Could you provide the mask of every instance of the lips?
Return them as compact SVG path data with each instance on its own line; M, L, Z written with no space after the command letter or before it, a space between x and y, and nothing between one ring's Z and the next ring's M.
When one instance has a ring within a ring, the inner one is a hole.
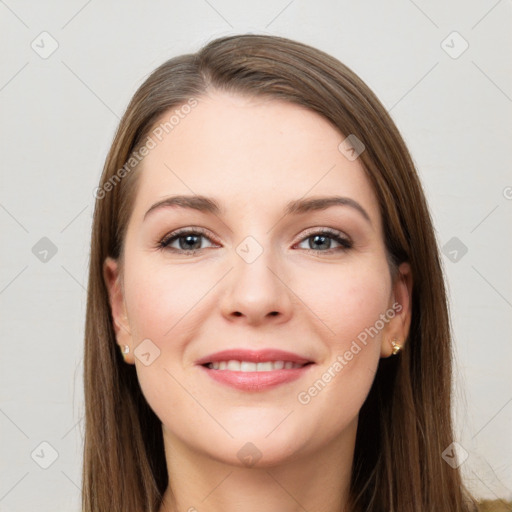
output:
M290 352L274 349L259 350L234 349L214 353L197 360L196 364L202 365L232 361L240 361L256 363L284 361L302 365L315 362L306 357Z
M210 369L225 371L224 370L232 371L253 372L264 372L285 369L299 368L303 366L302 364L282 360L257 362L233 360L227 360L223 361L210 363L206 366Z
M293 381L304 375L314 365L314 361L295 353L272 349L255 351L243 349L221 351L204 357L195 362L206 372L206 374L219 383L246 391L260 391Z

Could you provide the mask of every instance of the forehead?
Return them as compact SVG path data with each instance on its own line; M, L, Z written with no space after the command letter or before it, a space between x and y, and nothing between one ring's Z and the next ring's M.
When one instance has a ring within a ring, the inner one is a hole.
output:
M149 208L154 202L175 194L197 194L217 198L227 213L256 210L268 214L292 200L310 196L337 195L349 197L363 204L376 226L380 221L376 198L359 159L350 160L337 148L345 138L329 121L313 111L291 103L273 99L236 95L216 91L199 98L195 107L181 111L176 107L165 113L155 125L160 126L159 137L151 135L156 145L141 161L135 209ZM172 124L167 121L174 115Z

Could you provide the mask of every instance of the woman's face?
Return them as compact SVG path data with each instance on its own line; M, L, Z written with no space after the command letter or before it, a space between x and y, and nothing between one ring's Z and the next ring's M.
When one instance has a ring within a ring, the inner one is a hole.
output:
M127 229L122 266L109 258L105 267L118 343L131 346L126 361L135 365L141 388L150 406L163 423L166 445L176 450L184 448L230 464L274 464L327 449L348 435L353 441L359 411L371 387L380 357L390 356L392 338L403 344L410 324L410 275L407 263L400 267L405 278L392 281L385 251L382 226L377 201L359 160L338 148L344 137L319 115L291 103L213 92L206 96L163 137L142 161L134 205ZM343 197L340 203L310 203L311 200Z

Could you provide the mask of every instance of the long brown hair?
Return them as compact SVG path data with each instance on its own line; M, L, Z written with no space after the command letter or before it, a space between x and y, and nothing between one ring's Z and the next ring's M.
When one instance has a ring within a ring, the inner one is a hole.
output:
M83 512L156 512L168 483L161 424L143 397L133 365L125 364L116 344L106 284L101 269L107 256L118 258L122 252L124 235L136 189L137 168L125 167L164 113L179 108L205 93L207 87L240 94L265 96L298 104L319 113L344 135L354 134L366 147L359 156L378 198L389 260L393 269L404 260L410 263L414 280L411 327L405 349L400 355L380 361L372 388L360 412L352 474L350 498L353 511L424 512L428 511L465 512L475 510L475 502L462 484L460 472L442 460L442 452L454 441L451 413L452 347L447 300L439 252L427 204L413 161L392 119L372 91L352 70L324 52L286 38L264 35L237 35L216 39L196 53L172 58L156 69L136 92L121 121L105 163L98 192L93 222L85 339L84 377L85 393L85 436L83 470Z

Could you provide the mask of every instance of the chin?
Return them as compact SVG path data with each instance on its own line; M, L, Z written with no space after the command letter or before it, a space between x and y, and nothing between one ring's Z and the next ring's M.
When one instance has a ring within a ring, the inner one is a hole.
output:
M232 432L235 438L226 443L215 443L216 451L211 455L218 461L239 467L254 468L266 468L288 463L304 455L306 440L302 439L296 432L285 429L278 434L275 423L270 429L262 428L255 431L254 426L243 432Z

